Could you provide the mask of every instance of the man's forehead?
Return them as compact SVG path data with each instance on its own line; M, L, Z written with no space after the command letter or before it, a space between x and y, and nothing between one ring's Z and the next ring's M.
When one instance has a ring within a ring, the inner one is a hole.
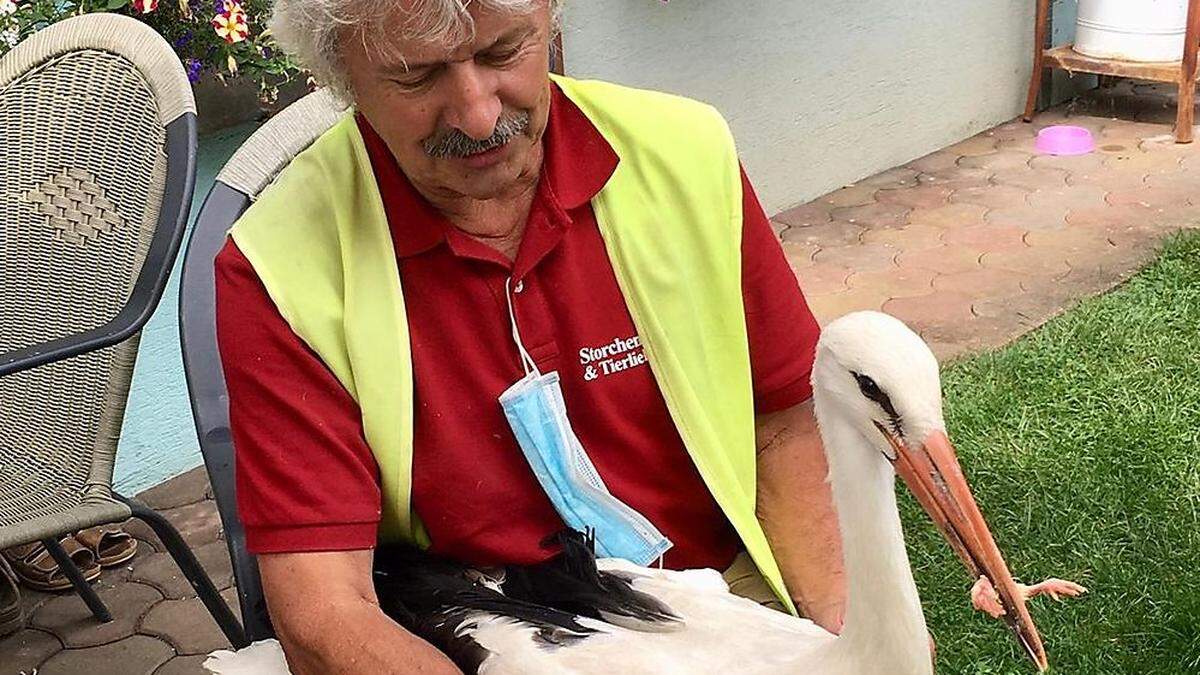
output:
M419 20L411 8L421 5L421 0L404 0L401 10L375 27L381 47L373 59L381 68L389 70L404 70L456 60L468 59L475 53L498 43L527 37L537 32L541 15L537 10L540 5L534 4L529 11L494 10L475 2L467 6L473 25L451 25L439 26L439 30L429 32L428 27L419 25Z

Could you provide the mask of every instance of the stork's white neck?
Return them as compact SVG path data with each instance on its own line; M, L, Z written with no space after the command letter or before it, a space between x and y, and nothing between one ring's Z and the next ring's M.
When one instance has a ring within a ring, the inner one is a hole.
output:
M828 459L831 485L842 535L847 589L847 609L842 635L830 646L845 658L877 660L883 670L870 672L932 673L924 619L908 560L896 505L894 469L845 418L840 405L817 391L815 409Z

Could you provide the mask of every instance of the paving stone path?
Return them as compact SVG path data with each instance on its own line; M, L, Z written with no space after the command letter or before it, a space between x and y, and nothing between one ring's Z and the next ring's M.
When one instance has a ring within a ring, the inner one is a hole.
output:
M917 329L942 359L1006 343L1079 300L1117 285L1152 257L1165 234L1200 223L1200 151L1196 144L1176 145L1168 135L1174 100L1162 87L1122 83L1085 99L1077 109L1061 108L1040 115L1033 125L1013 121L774 216L786 252L815 313L823 322L852 310L873 309L896 315ZM1036 130L1058 122L1088 127L1097 138L1097 152L1068 158L1040 155L1033 149ZM1097 115L1120 113L1121 119Z
M203 673L200 664L208 652L227 646L227 642L153 532L138 521L131 521L125 528L139 540L139 550L135 558L119 568L105 571L95 586L115 618L108 624L98 624L75 594L49 594L21 589L29 621L27 629L0 641L0 675L32 674L45 675L179 675ZM232 607L237 607L231 566L221 534L220 523L204 469L197 469L142 493L139 497L170 519L193 549L204 568Z
M892 313L916 328L943 359L1004 344L1081 299L1115 286L1149 260L1165 234L1200 223L1200 144L1177 146L1168 136L1174 115L1173 93L1165 86L1124 83L1094 92L1077 104L1043 113L1032 126L1014 121L779 214L772 219L813 310L823 322L852 310L869 308ZM127 527L140 541L139 555L126 566L105 572L97 586L116 618L111 624L97 625L77 596L26 592L23 600L31 618L27 629L0 641L0 674L191 675L200 673L205 654L227 643L150 529L133 522ZM175 522L231 605L236 607L230 565L205 474L198 469L150 490L141 497ZM1032 149L1037 129L1056 122L1087 126L1097 136L1098 152L1080 157L1044 157Z

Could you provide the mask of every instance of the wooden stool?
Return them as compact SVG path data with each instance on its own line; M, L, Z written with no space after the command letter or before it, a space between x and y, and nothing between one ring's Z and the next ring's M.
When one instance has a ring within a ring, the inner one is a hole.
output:
M1071 73L1078 72L1171 83L1175 83L1178 88L1177 118L1174 134L1177 143L1190 143L1193 139L1193 121L1197 74L1197 57L1200 50L1200 0L1189 0L1184 48L1181 61L1148 63L1090 57L1074 51L1071 44L1045 49L1050 0L1037 0L1034 46L1035 50L1034 63L1023 120L1028 122L1032 121L1044 68L1059 68Z

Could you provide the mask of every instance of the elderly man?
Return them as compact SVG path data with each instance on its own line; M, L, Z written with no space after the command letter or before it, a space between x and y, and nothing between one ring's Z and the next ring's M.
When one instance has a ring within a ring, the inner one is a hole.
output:
M373 549L379 540L406 539L478 565L533 563L555 555L545 541L566 526L597 529L601 553L679 568L724 569L735 591L806 615L834 631L840 626L843 597L840 543L811 407L809 378L818 328L740 166L726 125L710 107L663 94L548 76L549 51L559 9L557 0L277 0L273 30L318 78L354 103L351 113L296 159L237 225L217 261L218 326L237 450L239 505L250 549L257 554L271 615L294 673L455 672L449 661L381 613L372 584Z

